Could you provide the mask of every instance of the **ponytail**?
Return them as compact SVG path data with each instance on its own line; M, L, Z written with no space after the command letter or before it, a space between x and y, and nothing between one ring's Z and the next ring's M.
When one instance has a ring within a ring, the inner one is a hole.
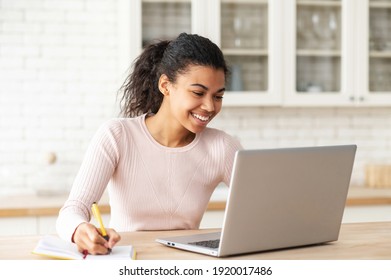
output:
M160 107L164 96L160 92L158 86L158 82L160 75L159 67L165 50L170 41L162 41L157 43L147 46L140 56L135 60L134 65L133 72L130 74L121 88L123 95L121 101L121 115L125 117L134 117L146 113L156 113Z

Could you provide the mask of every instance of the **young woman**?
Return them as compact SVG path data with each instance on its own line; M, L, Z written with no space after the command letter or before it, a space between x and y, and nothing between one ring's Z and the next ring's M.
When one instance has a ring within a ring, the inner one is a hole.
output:
M221 182L229 184L235 151L241 148L240 143L232 137L217 129L207 128L208 123L221 111L227 73L227 67L221 50L208 39L200 36L182 33L174 40L161 42L148 46L135 62L133 71L124 84L121 105L123 117L108 121L100 128L92 140L68 198L61 210L57 222L57 231L62 238L76 243L80 251L87 251L92 254L104 254L120 240L119 231L190 229L198 228L211 196L216 186ZM111 209L111 219L110 226L107 230L109 241L105 240L94 226L90 224L92 203L99 200L108 184Z

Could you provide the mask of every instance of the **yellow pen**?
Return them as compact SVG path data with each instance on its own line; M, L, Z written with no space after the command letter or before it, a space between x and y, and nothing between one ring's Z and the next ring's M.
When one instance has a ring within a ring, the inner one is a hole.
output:
M98 222L101 232L103 238L108 241L109 240L109 236L108 236L104 226L103 223L100 212L98 206L96 202L95 201L92 205L92 212L96 221ZM111 252L111 250L109 247L109 252Z

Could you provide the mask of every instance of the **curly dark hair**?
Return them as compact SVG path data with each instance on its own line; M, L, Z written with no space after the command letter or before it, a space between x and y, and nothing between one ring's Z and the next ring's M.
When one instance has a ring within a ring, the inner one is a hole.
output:
M132 73L129 75L120 89L122 96L120 104L122 117L133 117L148 113L156 113L160 108L163 98L163 94L159 91L158 84L159 79L162 74L166 74L171 83L175 83L178 74L185 74L190 65L209 66L218 69L222 69L227 77L228 69L223 54L219 47L207 38L194 34L181 33L177 38L171 41L167 40L157 42L147 46L138 58L134 61Z

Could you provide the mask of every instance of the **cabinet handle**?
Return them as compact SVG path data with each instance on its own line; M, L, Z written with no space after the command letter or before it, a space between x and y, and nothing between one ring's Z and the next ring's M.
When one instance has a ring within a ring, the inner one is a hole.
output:
M365 99L362 95L361 97L360 95L359 100L361 102L365 101Z
M354 96L350 96L349 99L352 103L353 102L355 101L355 97Z

